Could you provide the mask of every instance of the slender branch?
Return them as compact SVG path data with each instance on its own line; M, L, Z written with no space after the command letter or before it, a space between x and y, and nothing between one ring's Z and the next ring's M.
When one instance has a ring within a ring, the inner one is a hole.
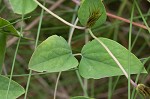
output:
M150 33L150 28L147 23L142 13L142 12L139 7L136 1L135 2L136 6L140 15L141 15L143 21L147 28L149 33Z
M86 45L89 41L89 34L87 28L85 31L85 43ZM84 78L84 87L88 92L88 79ZM94 84L94 83L93 82L93 84ZM85 94L84 93L84 95L85 95Z
M84 89L84 85L80 75L79 76L79 72L80 71L76 70L76 73L81 86L84 92L84 95L87 96L88 96L88 94L85 88Z
M68 43L71 47L71 42L74 30L75 30L75 28L71 28L69 37L68 42ZM78 22L78 18L77 18L74 23L75 26Z
M128 51L129 49L128 56L128 99L131 99L131 89L130 91L131 87L131 86L130 82L131 78L130 72L131 72L130 68L131 64L131 54L130 56L131 48L131 44L132 30L132 24L133 26L132 22L133 24L133 20L135 5L135 0L134 0L131 11L130 23L129 34L128 40L129 38L128 46Z
M37 33L36 38L34 49L35 50L37 48L38 44L39 38L41 27L43 16L44 12L43 8L41 11L40 18L39 22L38 29ZM28 98L27 97L27 95L29 88L29 86L32 74L32 69L31 71L30 69L29 74L26 87L24 99ZM44 4L45 6L45 0L44 1L43 5Z
M67 25L78 29L85 29L85 27L82 27L74 25L66 21L51 11L44 6L36 0L34 0L35 2L36 3L43 9L56 18Z
M54 94L54 98L52 99L56 99L57 90L60 77L62 73L62 71L60 72L59 73L57 77L57 80L55 86ZM71 42L72 38L75 28L75 27L71 27L70 30L69 35L70 33L68 41L69 46L71 46ZM83 85L81 77L80 77L78 72L76 69L76 73L80 83L83 90L87 97L87 92L86 91L82 85ZM74 19L73 18L73 23L75 24L72 25L76 26L76 25L78 22L78 17L76 20ZM78 53L76 54L74 54L74 56L77 55L82 55ZM78 7L76 7L75 9L76 11ZM74 18L76 15L76 14L72 17ZM74 21L75 20L75 22Z
M10 91L12 79L13 75L12 77L14 70L16 61L16 57L18 52L21 40L21 36L20 36L18 41L17 44L14 56L12 65L11 70L9 81L7 90L6 95L6 99L8 99L9 95L8 97ZM22 22L20 30L20 34L24 35L23 34L23 24L24 16L25 6L21 7L23 8L22 11L23 14L22 15L21 21L22 19L21 23Z
M59 72L59 73L57 77L55 88L54 93L54 98L52 99L56 99L57 90L60 77L62 72Z
M2 74L2 69L4 61L6 49L6 40L7 36L5 34L1 33L0 34L0 74Z
M83 82L78 70L76 70L76 74L80 83L81 86L83 90L85 96L88 96L87 90L84 86ZM71 42L72 38L75 28L73 27L71 27L70 31L69 35L70 34L69 36L68 43L71 47ZM77 17L75 21L74 24L75 26L78 22L78 18ZM76 56L81 55L79 56L83 55L80 53L75 54L73 55ZM77 7L78 7L78 6L77 5ZM76 10L77 10L77 9L76 8Z

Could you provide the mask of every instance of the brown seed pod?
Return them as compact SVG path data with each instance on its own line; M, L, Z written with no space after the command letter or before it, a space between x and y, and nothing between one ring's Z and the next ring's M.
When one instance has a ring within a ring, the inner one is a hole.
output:
M148 87L143 84L138 84L137 88L136 86L136 90L137 90L146 97L150 97L150 87Z

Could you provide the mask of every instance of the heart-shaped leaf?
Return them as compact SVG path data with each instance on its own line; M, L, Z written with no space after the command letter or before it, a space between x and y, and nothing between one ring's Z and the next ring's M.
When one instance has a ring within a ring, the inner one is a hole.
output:
M22 36L21 35L13 26L10 22L0 17L0 33L6 34L9 35L13 35L18 37Z
M78 15L80 23L84 26L89 27L87 28L96 27L102 24L106 21L106 16L107 18L106 13L106 11L104 6L102 2L102 0L83 0L78 11Z
M14 12L14 13L21 14L26 14L32 12L37 6L37 4L32 0L9 0L11 5Z
M93 99L95 98L91 98L83 96L75 96L77 97L72 97L69 99Z
M7 99L15 99L22 95L25 91L23 87L14 81L11 81L10 88L9 89L8 98ZM9 78L5 77L1 75L0 76L0 99L6 99L6 97L8 88Z
M33 54L30 60L29 64L29 68L36 71L41 72L45 71L52 72L56 72L65 71L72 68L76 67L78 65L78 61L77 60L73 55L71 49L64 38L54 35L48 38L39 45Z
M108 53L98 41L94 40L92 41L87 43L83 48L81 54L82 52L82 58L79 65L79 73L85 78L94 78L96 79L106 77L121 75L124 75L120 68L119 67L111 57ZM144 69L141 71L142 68L144 68L143 65L137 57L133 54L128 51L127 49L118 43L112 40L105 38L99 38L110 50L118 60L126 71L128 71L128 54L130 53L131 56L131 65L130 70L131 68L131 74L138 74L139 72L144 73L146 73L146 70Z

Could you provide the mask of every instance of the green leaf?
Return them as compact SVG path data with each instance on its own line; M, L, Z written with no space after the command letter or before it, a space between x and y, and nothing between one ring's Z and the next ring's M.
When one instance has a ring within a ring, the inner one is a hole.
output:
M92 41L87 43L83 48L81 54L82 52L82 58L79 65L79 73L85 78L92 78L96 79L106 77L121 75L124 75L120 68L119 67L114 61L105 49L100 45L98 41L94 40ZM128 57L129 51L124 47L118 43L112 40L105 38L99 38L110 50L118 60L126 71L128 71ZM144 71L141 71L142 67L143 69L144 67L140 60L134 55L135 54L130 53L131 57L131 74L138 74L139 72L143 73L147 73L145 69L142 70Z
M106 16L107 18L106 13L106 11L104 6L101 0L83 0L78 11L78 15L80 23L84 26L89 27L96 27L102 24L106 21Z
M39 45L33 54L30 60L29 64L29 68L32 70L34 70L40 72L46 71L51 72L56 72L65 71L72 68L76 67L78 65L78 61L77 60L73 55L71 49L64 38L54 35L48 38Z
M72 97L69 99L93 99L95 98L91 98L83 96L75 96L77 97Z
M32 12L37 6L37 4L32 0L9 0L11 5L14 12L14 13L21 14L26 14Z
M8 99L15 99L22 95L25 91L23 87L14 81L11 81L10 87L8 95ZM5 99L6 97L8 86L9 80L10 79L1 75L0 76L0 99Z
M12 24L8 21L0 17L0 33L11 35L12 35L19 37L22 35L12 26L14 25L10 25Z

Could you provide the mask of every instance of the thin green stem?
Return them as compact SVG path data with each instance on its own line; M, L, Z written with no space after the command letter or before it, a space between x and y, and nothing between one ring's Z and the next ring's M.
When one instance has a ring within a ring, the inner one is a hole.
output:
M92 37L98 41L104 48L112 58L116 63L122 71L128 80L128 74L127 73L123 67L117 59L108 48L105 44L92 33L91 29L88 29L88 30ZM134 83L134 82L131 78L130 81L135 88L137 85L138 84Z
M81 86L83 90L85 96L88 96L86 88L85 88L82 80L80 75L79 74L78 70L76 70L76 73ZM68 39L68 43L71 47L71 42L73 34L75 28L73 26L70 31L69 40ZM78 21L78 18L77 18L74 23L74 25L76 25ZM81 55L81 53L77 54L75 55Z
M60 73L58 74L55 86L54 93L54 98L52 99L56 99L57 90L60 77L62 72L58 72Z
M145 41L142 45L143 46L140 46L139 50L134 54L138 56L143 50L146 46L147 44Z
M5 34L1 33L0 34L0 74L2 74L2 70L5 56L6 46L6 40L7 36Z
M120 14L122 14L125 7L127 3L127 0L123 0L121 6L120 4L119 10L117 15L120 16L122 15ZM113 36L114 40L118 41L117 40L117 38L120 25L119 24L115 25L115 26L114 30L115 28L114 33L114 38ZM120 20L116 20L115 23L118 23L119 21Z
M89 42L89 35L87 30L85 30L85 44ZM84 78L84 86L85 90L88 90L88 79ZM85 94L84 93L84 95L85 95Z
M116 20L115 23L118 23L118 24L115 25L114 36L113 38L116 42L118 38L117 38L119 30L120 25L119 25L119 20ZM119 16L121 16L126 5L128 1L127 0L123 0L125 1L122 1L122 3L119 8L119 10L117 14ZM115 82L113 87L112 88L111 93L112 95L114 91L119 80L120 76L116 77L118 78ZM110 76L109 81L113 81L111 79L113 78L111 77ZM111 83L113 82L108 82ZM110 91L109 90L109 92L110 92ZM111 98L111 97L110 96L110 98Z
M108 89L108 99L112 99L112 77L109 78Z
M137 40L142 29L140 28L132 44L131 50L132 50Z
M19 47L21 39L21 37L20 37L17 44L16 50L14 55L13 62L11 70L11 72L9 80L7 92L6 97L6 99L8 99L8 96L11 83L13 73L16 60L16 58ZM23 30L21 29L20 33L23 33L21 31Z
M91 97L94 97L94 91L95 87L94 84L95 86L95 81L96 80L92 79L91 84Z
M130 85L131 77L130 77L131 55L130 55L130 52L131 52L131 35L132 35L132 22L133 22L134 8L135 7L135 2L133 3L132 10L131 10L130 29L129 29L129 43L128 43L128 50L129 50L129 53L128 53L128 99L130 99L131 98L131 85ZM135 0L134 0L135 1Z
M50 74L52 72L44 72L40 73L32 73L31 76L42 75ZM18 75L11 75L14 77L20 77L29 76L29 74L22 74ZM73 68L73 69L66 70L68 71L72 71L77 70L77 68ZM10 75L5 75L8 77L10 77Z
M70 31L68 42L68 43L71 47L71 42L74 30L76 29L74 28L73 27ZM74 23L75 26L78 22L79 21L78 18L77 18Z
M37 34L35 45L35 50L37 48L38 44L39 37L41 28L42 21L44 12L43 8L41 11L41 12L39 24ZM28 91L31 78L32 70L29 71L29 76L28 77L26 89L24 99L28 98L27 97L27 95ZM44 6L45 4L45 0L44 1Z
M8 85L6 96L6 99L8 99L9 91L12 79L12 77L15 65L16 59L16 58L18 51L21 39L21 37L20 35L17 45L14 56L12 65L11 72ZM23 14L22 15L22 22L23 22L24 18L24 13L25 9L23 5L22 10ZM21 35L23 32L23 23L21 24L20 33ZM22 3L24 3L23 1Z
M112 91L113 93L115 89L120 78L120 76L118 76L116 80L112 89Z
M147 23L139 7L136 0L135 0L135 4L141 16L143 21L146 26L149 33L150 33L150 28Z
M69 46L71 46L71 42L72 38L75 28L75 27L71 27L70 32L69 30L69 35L68 42ZM57 87L58 87L59 79L61 75L62 72L59 72L55 86L54 95L54 99L56 99ZM72 25L76 26L77 22L78 24L78 19L77 17L76 21L74 17L76 17L76 14L74 14L73 17L74 20L71 21L75 24ZM81 85L82 86L83 84L83 83L80 76L78 72L76 72L78 78ZM84 87L82 87L83 89L85 95L87 96L87 95L86 91ZM77 55L81 55L80 52L79 54L76 54L73 56ZM75 10L77 10L78 6L77 7L76 5ZM75 22L74 23L74 21L75 21ZM76 71L77 71L77 70L76 69Z
M133 42L131 50L133 48L137 40L140 33L142 29L140 28ZM141 70L138 74L136 78L135 82L138 83L138 80L140 76L140 74L144 67L142 68L141 69ZM134 97L136 93L135 94L136 90L135 88L134 88L131 95L131 99L134 99ZM143 63L143 65L146 63L149 58L145 59L145 61ZM141 51L140 48L138 52ZM148 14L150 11L149 9ZM147 18L148 17L144 18L147 19ZM145 46L145 43L144 44ZM142 48L142 47L141 46L141 48Z
M31 78L32 70L30 70L29 73L27 83L25 91L25 94L24 99L27 99L27 95L28 91Z
M132 44L131 50L132 50L139 36L141 32L142 28L140 28ZM150 8L148 12L147 13L147 14L150 13ZM146 15L145 21L148 17Z
M73 13L72 20L71 19L71 24L74 24L77 16L77 13ZM79 6L77 4L74 9L73 8L72 12L77 12L79 8ZM70 32L71 34L72 28L69 28L69 34ZM68 36L69 39L70 33Z
M88 96L88 94L85 88L84 89L84 85L80 75L79 74L78 70L76 70L76 73L81 86L83 90L85 96Z

